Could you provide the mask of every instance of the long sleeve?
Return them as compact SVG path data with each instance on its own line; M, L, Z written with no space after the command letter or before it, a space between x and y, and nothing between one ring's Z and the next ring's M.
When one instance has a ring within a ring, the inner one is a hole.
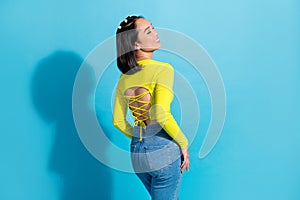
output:
M155 105L153 110L151 114L164 129L179 145L182 148L186 148L188 145L188 141L187 139L179 127L176 121L170 111L170 106L174 96L172 88L173 87L174 77L174 70L170 64L164 66L162 70L158 73L157 78L157 80L155 88Z
M114 102L113 120L113 125L117 128L128 137L132 139L133 127L127 122L126 118L127 110L127 105L126 100L123 95L122 96L118 88L116 89L115 104Z

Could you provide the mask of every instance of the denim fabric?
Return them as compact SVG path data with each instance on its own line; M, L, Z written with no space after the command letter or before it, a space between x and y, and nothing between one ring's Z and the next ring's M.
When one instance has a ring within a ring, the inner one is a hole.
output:
M140 133L140 126L135 126L130 148L132 164L136 174L143 183L151 196L153 200L174 200L178 199L179 190L181 179L181 174L180 170L181 160L180 148L177 143L172 140L172 139L159 124L151 124L146 127L146 129L143 129L142 139L141 142L139 137Z

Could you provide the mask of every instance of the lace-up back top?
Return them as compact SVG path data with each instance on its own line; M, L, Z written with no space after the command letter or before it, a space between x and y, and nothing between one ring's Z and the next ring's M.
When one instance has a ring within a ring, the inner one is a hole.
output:
M127 136L131 138L133 131L133 127L127 122L126 118L128 107L135 121L133 126L140 126L140 139L142 139L142 128L146 128L148 122L154 121L160 124L165 131L179 144L181 148L186 148L188 145L188 141L178 125L170 111L170 106L174 96L172 90L174 78L174 69L170 64L149 59L145 60L137 61L142 68L141 70L131 75L121 74L117 85L116 92L113 115L113 125L116 127Z

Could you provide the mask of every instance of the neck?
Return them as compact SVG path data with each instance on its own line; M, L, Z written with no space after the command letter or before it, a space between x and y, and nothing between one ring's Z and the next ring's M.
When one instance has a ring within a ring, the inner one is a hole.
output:
M152 56L153 52L148 52L140 50L139 49L136 53L136 55L137 61L147 59L152 59Z

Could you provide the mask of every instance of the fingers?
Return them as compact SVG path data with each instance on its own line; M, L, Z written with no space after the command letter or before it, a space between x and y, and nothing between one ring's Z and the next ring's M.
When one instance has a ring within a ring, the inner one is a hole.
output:
M187 170L188 171L190 166L190 162L189 159L187 159L182 163L181 168Z
M186 168L186 166L184 162L181 166L181 173L183 173Z
M186 165L185 169L188 171L189 171L190 165L190 161L188 159Z
M182 149L183 161L181 165L181 172L182 174L185 170L188 171L189 171L190 163L189 158L189 154L187 149Z
M189 171L189 164L190 166L189 161L186 161L185 163L184 161L181 167L181 172L182 174L185 170L188 171Z
M181 172L182 174L185 170L188 171L190 166L189 155L188 148L185 148L181 149L181 150L183 158L183 161L181 165Z

